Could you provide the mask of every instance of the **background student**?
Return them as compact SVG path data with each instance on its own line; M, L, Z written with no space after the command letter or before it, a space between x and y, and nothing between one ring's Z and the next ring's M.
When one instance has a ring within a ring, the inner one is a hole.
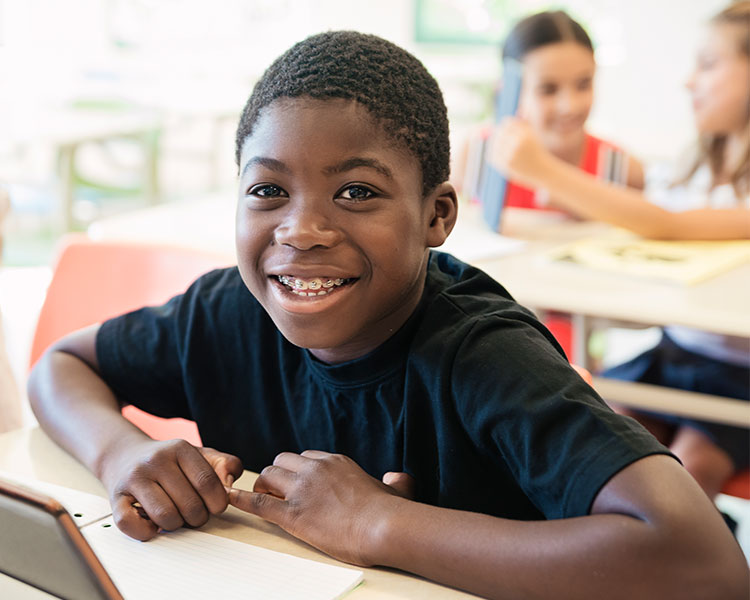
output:
M669 194L673 213L635 191L607 184L575 168L548 151L531 124L520 118L507 118L493 131L492 160L496 167L513 179L518 179L533 188L546 190L559 205L581 217L600 220L631 229L644 236L665 239L734 239L750 237L750 184L748 112L750 104L748 1L735 3L715 17L699 54L695 71L687 85L692 94L695 120L702 139L697 159L682 168L687 173L678 183L682 184Z
M552 155L564 162L600 178L639 189L643 189L643 169L639 162L611 143L587 133L586 124L593 102L593 89L596 66L593 45L589 36L583 27L563 11L535 13L522 19L512 28L502 47L502 58L518 61L522 66L522 81L518 113L534 132L541 145ZM542 189L529 187L518 181L510 180L507 187L504 205L525 208L566 210ZM465 162L469 146L463 148ZM457 181L459 187L465 182Z
M733 239L750 237L750 1L735 2L712 19L698 52L696 66L687 84L691 94L696 126L701 137L695 159L679 167L680 174L671 184L650 190L648 196L601 182L574 169L547 151L531 126L520 119L507 119L495 131L494 162L498 168L534 187L546 189L561 205L583 217L603 220L648 237L671 239ZM681 327L667 327L659 345L639 357L606 373L613 377L750 400L750 347L747 339L702 332ZM657 417L640 414L639 418L675 452L711 498L715 496L735 470L747 467L750 459L750 437L747 429L666 416Z
M327 32L299 42L275 61L256 85L239 122L236 148L240 177L236 232L238 267L211 272L164 306L143 309L67 336L46 353L32 372L29 395L36 415L50 435L103 479L120 529L142 540L186 523L197 527L230 503L261 516L336 558L362 565L389 565L490 597L744 598L748 593L747 562L717 512L683 468L636 422L613 413L571 368L547 331L486 274L432 248L442 244L456 221L457 198L449 179L448 113L436 82L414 56L378 37L350 32ZM124 401L164 416L183 416L196 420L204 443L219 450L149 439L122 418L119 408ZM241 474L242 464L261 473L252 492L223 488ZM140 502L150 519L140 518L134 502Z

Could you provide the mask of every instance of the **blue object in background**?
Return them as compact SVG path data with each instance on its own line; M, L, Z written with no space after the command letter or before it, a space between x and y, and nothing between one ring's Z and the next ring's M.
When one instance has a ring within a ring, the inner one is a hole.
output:
M495 231L499 231L501 213L504 204L507 185L507 179L487 161L487 152L490 145L488 140L485 145L485 158L480 178L479 191L479 199L482 206L483 218L490 228ZM495 121L499 122L503 117L515 115L517 110L520 96L522 65L513 58L506 58L503 62L502 81L500 90L496 97L495 112Z

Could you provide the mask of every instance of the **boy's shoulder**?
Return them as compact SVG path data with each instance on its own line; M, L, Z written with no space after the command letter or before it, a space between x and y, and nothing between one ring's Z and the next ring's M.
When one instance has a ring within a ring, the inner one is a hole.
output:
M420 326L416 338L436 345L443 352L448 352L451 347L458 351L474 353L483 351L466 343L469 338L474 339L478 336L491 336L493 349L502 352L504 347L515 345L514 352L522 350L516 345L519 336L533 345L540 344L558 348L556 341L530 310L517 303L509 292L497 281L478 268L463 262L447 253L433 251L431 255L420 318Z
M431 251L424 296L424 304L430 309L447 313L453 312L463 316L462 321L471 322L489 317L530 319L535 320L534 314L516 302L502 284L477 267L465 263L448 253Z

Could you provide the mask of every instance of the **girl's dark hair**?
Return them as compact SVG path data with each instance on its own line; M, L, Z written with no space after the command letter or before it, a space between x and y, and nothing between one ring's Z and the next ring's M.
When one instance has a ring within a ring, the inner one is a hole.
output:
M447 112L439 86L420 61L402 48L377 36L350 31L334 31L314 35L296 44L274 61L257 83L241 115L236 135L236 158L238 165L244 140L251 135L262 110L278 98L348 99L360 103L379 121L388 135L414 155L421 165L423 193L426 194L449 178L450 145Z
M533 14L519 21L509 33L503 45L502 58L511 58L521 61L530 52L540 47L550 44L571 41L577 42L593 52L593 45L590 38L582 26L563 11L553 11Z

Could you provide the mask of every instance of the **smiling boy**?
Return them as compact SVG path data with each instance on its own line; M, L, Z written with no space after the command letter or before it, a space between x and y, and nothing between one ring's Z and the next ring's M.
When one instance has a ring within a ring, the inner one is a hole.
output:
M256 86L240 120L236 139L240 177L236 235L238 268L210 272L163 307L146 308L69 336L52 347L31 374L30 397L37 417L49 434L94 472L108 489L118 527L144 541L163 529L200 525L231 504L264 517L338 559L364 565L392 566L490 597L579 598L743 597L747 590L747 564L715 509L677 462L635 421L615 415L573 371L548 332L487 275L445 254L430 251L444 242L456 219L456 195L448 180L448 122L438 84L414 57L381 38L350 32L331 32L307 38L276 60ZM206 448L150 440L119 415L122 403L132 403L158 415L194 418ZM244 466L261 472L253 492L227 490ZM139 502L150 518L142 519L132 504Z

